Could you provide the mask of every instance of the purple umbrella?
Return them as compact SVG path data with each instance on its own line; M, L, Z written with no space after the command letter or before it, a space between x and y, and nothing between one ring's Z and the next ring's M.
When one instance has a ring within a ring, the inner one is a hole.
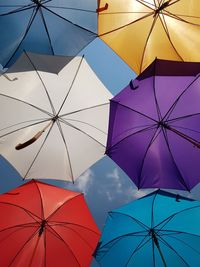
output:
M110 113L109 130L106 154L116 162L129 176L137 186L139 188L169 188L185 190L189 190L200 182L200 77L200 63L167 61L156 59L147 69L111 100Z

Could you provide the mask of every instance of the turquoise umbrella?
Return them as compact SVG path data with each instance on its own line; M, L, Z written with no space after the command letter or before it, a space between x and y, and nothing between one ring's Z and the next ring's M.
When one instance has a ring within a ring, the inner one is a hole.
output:
M199 266L200 260L200 202L163 191L159 190L136 201L130 203L109 213L101 238L95 253L96 260L100 263L102 267L109 267L113 266L122 267L142 266L155 267L174 267L195 267Z

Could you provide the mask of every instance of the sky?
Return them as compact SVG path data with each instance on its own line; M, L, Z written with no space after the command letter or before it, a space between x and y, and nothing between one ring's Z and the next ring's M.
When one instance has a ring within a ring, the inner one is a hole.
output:
M100 230L102 230L107 216L107 212L119 207L133 200L143 196L154 190L137 190L133 183L125 173L109 158L106 155L105 157L92 166L76 180L74 185L73 183L53 180L45 180L43 181L71 190L83 192L88 205L93 216ZM114 95L126 86L130 81L136 77L133 71L105 44L101 40L96 39L82 52L88 62L99 78L112 93ZM0 161L0 193L8 191L22 184L23 182L20 176L12 166L2 158ZM193 198L200 199L199 195L200 187L196 186L189 195L188 191L182 194ZM90 267L98 267L99 265L94 259Z

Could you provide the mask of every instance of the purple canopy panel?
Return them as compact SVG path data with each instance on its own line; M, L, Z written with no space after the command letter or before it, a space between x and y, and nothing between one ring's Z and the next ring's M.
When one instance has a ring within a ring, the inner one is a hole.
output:
M185 190L189 190L200 182L200 63L186 62L179 62L156 59L147 69L111 100L110 113L109 129L106 154L116 162L131 178L138 188L168 188Z

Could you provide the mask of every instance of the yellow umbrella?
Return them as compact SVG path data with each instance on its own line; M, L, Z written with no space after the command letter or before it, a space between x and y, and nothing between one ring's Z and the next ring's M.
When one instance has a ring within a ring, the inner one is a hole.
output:
M183 61L200 61L200 0L126 0L100 0L98 10L98 31L99 37L117 53L136 73L140 73L156 58Z

